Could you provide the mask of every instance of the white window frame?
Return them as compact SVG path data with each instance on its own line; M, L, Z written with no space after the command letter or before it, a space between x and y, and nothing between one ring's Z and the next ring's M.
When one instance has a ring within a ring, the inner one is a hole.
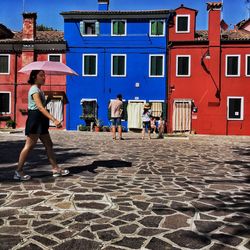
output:
M176 77L190 77L191 75L191 55L176 55ZM188 69L188 75L178 75L178 62L179 60L177 59L181 57L187 57L189 58Z
M241 64L240 66L241 56L238 54L228 54L230 55L226 55L225 66L225 76L228 77L239 77L240 75L241 68L240 70L240 68ZM227 68L228 62L228 57L238 57L238 71L237 75L228 75L227 72L228 66Z
M150 30L149 35L151 37L161 37L165 36L165 31L166 23L164 19L152 19L151 21L150 19L149 26L149 32ZM161 35L152 35L151 32L151 25L152 27L151 23L154 21L163 21L163 34Z
M96 24L97 23L99 23L99 30L100 28L100 24L98 20L83 20L79 23L83 22L86 23L95 23L95 27L95 29L97 25ZM81 35L84 37L94 37L99 35L99 33L91 34L85 34L81 33L81 29L80 31ZM94 31L97 32L97 30Z
M228 96L227 99L227 120L243 120L244 118L244 97L238 96ZM241 117L239 118L229 118L229 100L232 99L241 99L241 108L240 113L241 111Z
M190 33L190 15L182 14L184 15L176 15L176 33ZM178 17L188 17L187 26L188 30L186 31L178 31Z
M113 19L115 20L111 20L111 36L119 36L117 37L123 36L127 36L127 20L125 19ZM118 34L114 34L113 31L113 23L116 21L124 21L125 23L125 33L120 35Z
M59 56L60 57L60 61L58 62L62 62L62 54L48 54L48 61L50 61L50 56Z
M150 54L149 57L149 77L152 78L161 78L165 76L165 55L163 54ZM162 58L162 74L160 75L151 75L151 64L152 60L150 59L154 56L161 56Z
M250 74L247 74L248 62L248 58L250 58L250 54L246 54L245 59L245 73L246 77L250 77Z
M0 93L10 94L9 95L9 112L0 112L0 114L11 114L11 92L9 91L0 91Z
M126 77L127 75L127 55L125 54L111 54L111 77ZM113 57L115 56L123 56L125 57L124 68L124 75L114 75L113 72Z
M98 54L90 54L86 53L88 54L83 54L82 57L82 76L87 77L96 77L98 74ZM96 71L95 75L84 74L84 70L85 56L95 56L96 58L96 63L95 67L96 65L95 70L96 68L95 72Z
M0 56L7 56L8 58L8 72L2 73L0 71L0 75L6 75L10 74L10 54L0 54Z

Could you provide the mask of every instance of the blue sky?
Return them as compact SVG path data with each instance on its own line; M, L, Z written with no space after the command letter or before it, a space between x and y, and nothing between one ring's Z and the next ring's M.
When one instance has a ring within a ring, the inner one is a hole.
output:
M23 11L28 12L37 12L37 24L41 25L42 24L49 27L63 31L63 18L59 13L63 11L80 10L98 10L97 0L0 0L0 22L12 30L19 31L22 29L22 15ZM197 29L207 29L207 18L206 3L213 0L110 0L110 10L132 10L165 9L173 9L177 8L182 4L187 7L198 10L197 21ZM220 0L224 2L223 14L223 18L233 29L233 25L244 19L248 19L248 14L245 3L246 0Z

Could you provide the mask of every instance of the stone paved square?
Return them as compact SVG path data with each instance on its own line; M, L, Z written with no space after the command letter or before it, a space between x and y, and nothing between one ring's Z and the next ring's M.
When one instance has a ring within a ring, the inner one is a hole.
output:
M191 135L187 137L168 137L164 139L141 140L141 135L136 133L124 133L124 141L113 141L110 133L56 131L52 129L51 134L59 166L71 170L71 175L66 177L53 178L43 145L39 142L28 158L25 171L33 177L32 181L20 182L12 180L19 153L25 142L24 133L0 133L0 249L84 249L88 250L142 249L160 250L165 249L225 249L250 249L250 137L238 136L209 136Z

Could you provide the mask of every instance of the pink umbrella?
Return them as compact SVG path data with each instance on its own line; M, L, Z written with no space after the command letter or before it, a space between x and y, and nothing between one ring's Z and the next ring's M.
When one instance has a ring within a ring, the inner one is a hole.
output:
M75 71L66 65L60 62L48 61L36 61L28 64L18 71L18 72L25 73L29 74L32 70L41 70L45 71L46 74L53 75L78 75Z

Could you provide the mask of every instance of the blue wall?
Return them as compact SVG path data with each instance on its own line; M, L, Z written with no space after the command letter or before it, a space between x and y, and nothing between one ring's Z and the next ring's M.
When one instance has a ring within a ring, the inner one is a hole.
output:
M65 20L64 35L68 44L67 61L67 65L73 68L80 76L67 77L67 97L69 102L67 106L67 129L71 130L75 130L79 124L85 123L80 117L82 114L82 109L80 102L82 98L96 98L98 105L98 118L104 121L105 125L109 125L108 116L108 104L110 99L115 99L117 94L121 93L126 100L133 100L137 98L141 100L166 100L166 78L167 74L166 63L166 54L167 36L159 37L149 37L149 19L143 19L133 20L127 19L127 36L111 36L111 20L99 20L100 24L100 35L93 37L83 37L80 33L80 20ZM111 77L111 54L127 54L126 77ZM149 77L149 54L164 54L165 58L164 62L165 72L164 77ZM97 76L82 76L82 55L89 53L98 54L98 59ZM141 83L139 88L134 87L136 82ZM167 35L167 21L168 16L166 16L166 33Z

